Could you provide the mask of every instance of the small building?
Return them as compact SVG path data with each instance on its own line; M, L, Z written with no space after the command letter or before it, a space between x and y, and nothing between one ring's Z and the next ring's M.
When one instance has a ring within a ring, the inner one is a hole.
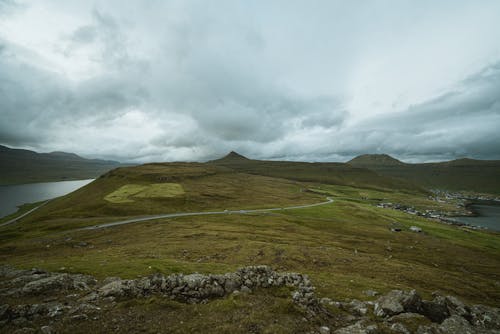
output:
M410 230L411 231L419 233L423 231L422 230L420 227L414 226L412 226L409 228Z

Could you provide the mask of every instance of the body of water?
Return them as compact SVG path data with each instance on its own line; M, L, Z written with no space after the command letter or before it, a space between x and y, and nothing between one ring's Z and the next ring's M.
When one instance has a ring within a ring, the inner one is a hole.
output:
M480 203L471 205L471 208L480 215L476 217L454 217L453 219L459 222L477 226L486 227L491 230L500 231L500 203L496 204L487 204Z
M0 217L4 217L17 211L17 207L25 203L30 203L37 202L65 195L93 181L93 179L86 180L68 181L50 182L0 186Z

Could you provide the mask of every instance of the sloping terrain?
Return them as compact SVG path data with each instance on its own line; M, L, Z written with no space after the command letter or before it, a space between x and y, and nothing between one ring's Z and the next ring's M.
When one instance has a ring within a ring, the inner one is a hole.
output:
M379 175L372 171L362 167L358 167L343 163L316 163L281 161L274 161L252 160L242 156L235 152L231 152L227 156L217 160L210 161L209 163L218 166L222 166L246 173L291 179L299 181L362 187L362 188L389 189L407 192L424 192L417 185L401 180Z
M57 181L94 178L114 168L120 166L120 162L95 159L85 159L75 154L62 152L42 153L20 149L14 149L0 145L0 185L6 184Z
M432 300L434 291L456 296L465 302L499 306L498 274L500 243L499 234L456 228L402 212L375 207L375 199L398 195L392 191L387 192L332 185L320 187L324 195L334 196L335 202L325 206L274 213L242 214L164 219L103 229L78 231L68 230L66 225L75 223L75 219L61 218L58 224L51 220L35 219L2 228L0 242L0 262L22 268L40 267L51 271L90 274L108 284L116 281L112 277L138 280L156 274L221 274L235 271L244 266L267 265L280 272L297 272L308 275L315 288L314 296L347 303L332 305L327 314L310 316L293 302L293 289L260 289L252 287L250 293L231 294L226 298L210 300L200 304L180 303L162 295L145 295L139 289L139 297L135 298L135 283L120 284L124 291L113 289L116 300L103 295L96 303L106 311L96 312L87 305L88 317L71 318L86 311L79 308L79 303L95 303L86 299L71 300L55 319L65 319L55 327L97 332L120 331L131 332L165 328L177 333L199 331L207 333L306 333L327 326L334 330L354 323L364 317L350 308L360 304L352 299L373 300L373 291L384 294L393 289L407 290L416 289L425 299ZM87 297L84 291L69 291L37 310L54 307L68 296ZM25 304L40 303L28 294L4 302ZM28 317L23 326L44 326L43 317L32 320ZM395 222L401 225L401 232L391 232L390 227ZM410 226L419 226L423 232L417 233L410 231ZM373 306L361 304L361 309L366 308L371 317ZM423 205L430 200L414 195ZM349 312L355 312L355 318L349 317ZM414 199L409 195L406 200L410 202ZM174 180L183 185L181 178Z
M17 223L0 227L0 262L21 269L42 268L51 272L28 270L0 279L7 306L0 307L8 330L27 327L40 329L52 320L51 327L59 331L104 333L108 332L301 333L319 332L322 326L333 331L348 326L377 327L381 333L394 333L389 317L378 314L372 302L376 293L383 295L392 290L418 290L424 300L433 301L442 314L439 320L426 318L424 309L407 310L422 312L402 325L415 333L419 326L446 327L445 318L460 322L461 329L477 325L470 323L472 315L462 314L456 319L445 308L450 302L432 295L435 291L460 298L465 303L499 306L500 237L498 233L456 227L400 211L378 207L379 202L405 203L421 210L430 209L444 211L457 209L454 202L444 203L430 199L427 193L362 168L338 165L255 161L231 153L229 159L208 163L159 163L113 169L79 190L50 202ZM159 213L213 211L223 211L217 215L160 218L131 224L97 229L78 229L127 218ZM268 212L249 212L244 209L284 207L325 201L325 197L331 197L333 202L320 206ZM307 284L298 283L299 289L280 283L278 277L289 277L288 271L308 276ZM263 265L268 266L254 278L234 279L241 269ZM92 275L84 286L77 282L83 277L72 274ZM313 301L313 312L296 301ZM406 296L415 301L415 293L409 292ZM373 179L363 186L364 177ZM44 285L56 290L46 291ZM391 229L397 223L398 231Z
M168 213L234 209L271 208L299 204L307 204L324 201L324 196L307 191L307 185L289 180L241 173L227 168L202 163L155 163L138 166L118 168L103 175L91 183L72 193L52 201L25 219L29 221L45 221L58 222L71 228L68 218L76 224L94 224L99 220L105 221L112 218Z
M500 194L500 161L494 160L486 160L460 159L446 162L413 164L404 163L386 155L364 155L355 158L348 162L349 165L370 169L382 175L406 180L427 188L431 188L445 189L459 191L472 191L496 194Z

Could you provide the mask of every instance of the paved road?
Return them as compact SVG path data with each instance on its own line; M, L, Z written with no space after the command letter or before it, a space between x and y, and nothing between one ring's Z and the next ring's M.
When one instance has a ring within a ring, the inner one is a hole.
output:
M40 205L30 210L25 213L10 220L6 222L0 224L0 227L8 225L15 223L22 218L28 215L41 207L48 203L51 200L48 200L46 201Z
M241 210L231 210L219 211L199 212L177 213L154 215L123 220L114 222L101 224L82 228L78 230L89 230L105 228L122 225L158 219L191 216L210 215L233 214L240 214L253 213L266 212L288 210L304 208L308 208L318 206L329 204L333 202L333 198L327 197L327 201L323 202L306 205L293 206L287 207L273 208L263 209Z

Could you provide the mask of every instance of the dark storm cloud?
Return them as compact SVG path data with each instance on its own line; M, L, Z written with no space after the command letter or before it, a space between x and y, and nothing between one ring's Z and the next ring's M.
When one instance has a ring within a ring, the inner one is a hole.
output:
M326 2L314 8L303 4L227 2L208 8L195 1L168 2L61 2L49 0L14 10L15 1L0 0L0 13L6 13L5 31L0 30L0 143L46 151L65 150L87 155L131 161L174 160L205 160L236 150L253 157L301 160L343 160L360 153L390 153L402 158L420 160L450 158L466 155L482 158L499 158L500 137L496 128L499 123L500 64L494 63L479 70L469 64L491 58L490 41L497 40L497 19L491 14L497 6L494 1L477 7L473 1L458 8L454 2L426 2L420 7L410 2L401 2L387 10L383 1L363 5ZM468 73L478 71L464 80L455 74L459 70ZM63 30L46 23L55 21L62 22ZM478 43L477 35L482 35L485 43Z

